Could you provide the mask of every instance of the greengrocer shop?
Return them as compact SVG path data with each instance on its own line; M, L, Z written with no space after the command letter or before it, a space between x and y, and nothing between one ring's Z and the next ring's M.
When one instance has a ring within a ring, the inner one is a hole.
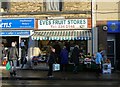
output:
M31 37L34 42L35 42L35 46L38 46L46 55L47 51L47 47L50 45L54 45L58 43L60 46L62 50L62 46L66 44L67 47L68 45L69 56L69 58L71 54L70 54L72 49L74 48L75 44L78 44L80 49L81 49L84 54L87 55L89 53L91 56L92 48L92 38L91 23L91 19L55 19L51 20L37 20L36 29Z

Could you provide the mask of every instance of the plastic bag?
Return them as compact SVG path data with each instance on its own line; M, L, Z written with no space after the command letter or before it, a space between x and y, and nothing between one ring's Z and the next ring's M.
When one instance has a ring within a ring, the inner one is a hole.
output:
M9 61L8 61L6 65L6 70L10 70L11 69L11 65Z
M60 64L53 64L53 71L59 71L60 69Z

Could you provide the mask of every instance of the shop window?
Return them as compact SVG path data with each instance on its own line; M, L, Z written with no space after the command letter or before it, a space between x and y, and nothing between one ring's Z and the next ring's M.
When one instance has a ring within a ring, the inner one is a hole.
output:
M46 11L62 11L62 0L45 0L44 5Z
M2 12L10 10L9 9L9 2L1 2L1 10Z

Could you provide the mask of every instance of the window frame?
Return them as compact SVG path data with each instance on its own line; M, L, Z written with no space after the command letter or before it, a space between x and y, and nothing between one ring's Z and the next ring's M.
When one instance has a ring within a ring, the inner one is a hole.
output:
M48 1L50 1L50 0L44 0L43 5L44 6L43 9L44 11L62 11L63 8L63 2L62 2L63 0L58 0L59 2L58 2L59 3L59 6L57 7L58 9L55 9L55 7L53 7L53 9L50 8L48 9L47 5L48 6L48 4L50 4ZM56 2L56 0L54 0ZM51 0L52 1L52 0ZM54 4L54 3L53 4Z
M5 11L9 11L10 7L10 2L8 2L8 0L5 2L1 2L1 9L3 9Z

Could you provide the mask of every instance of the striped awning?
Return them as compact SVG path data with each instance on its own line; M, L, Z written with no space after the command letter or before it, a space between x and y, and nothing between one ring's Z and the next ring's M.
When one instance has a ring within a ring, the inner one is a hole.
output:
M33 35L31 36L32 40L90 40L91 38L91 31L89 30L50 30L52 31L48 30L50 31L35 31Z

